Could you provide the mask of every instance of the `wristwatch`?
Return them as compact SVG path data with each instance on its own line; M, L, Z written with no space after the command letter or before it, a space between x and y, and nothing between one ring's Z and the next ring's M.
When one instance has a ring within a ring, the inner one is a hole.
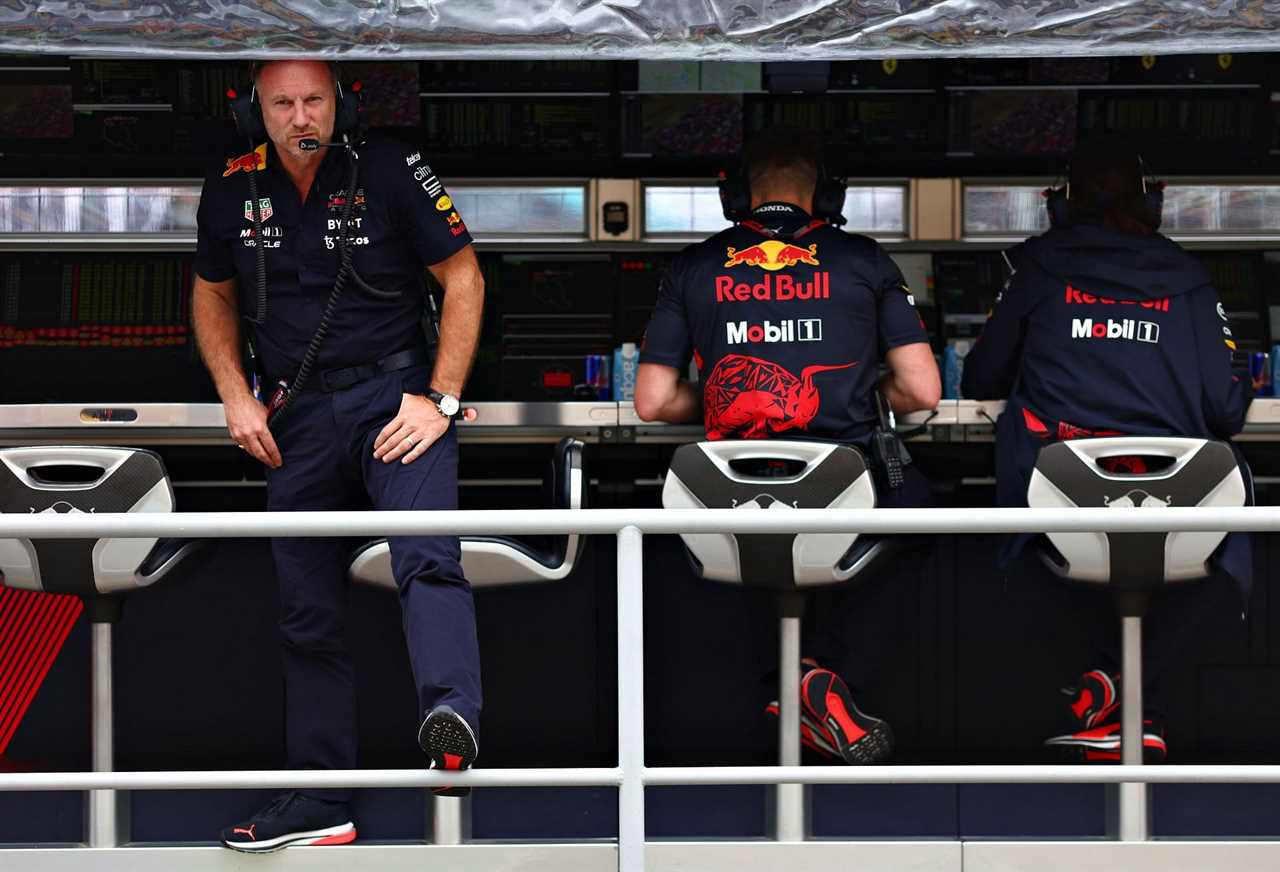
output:
M445 417L454 417L460 410L460 402L458 398L451 395L442 393L434 390L429 390L426 395L429 399L435 403L441 414Z

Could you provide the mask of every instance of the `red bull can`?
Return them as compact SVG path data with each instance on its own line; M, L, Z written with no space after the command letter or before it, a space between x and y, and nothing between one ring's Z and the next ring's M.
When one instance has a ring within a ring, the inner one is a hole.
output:
M610 362L608 356L600 354L586 355L585 362L585 383L593 389L597 400L611 400Z
M1267 352L1253 352L1250 356L1250 375L1255 396L1273 396L1273 385L1271 379L1270 356Z

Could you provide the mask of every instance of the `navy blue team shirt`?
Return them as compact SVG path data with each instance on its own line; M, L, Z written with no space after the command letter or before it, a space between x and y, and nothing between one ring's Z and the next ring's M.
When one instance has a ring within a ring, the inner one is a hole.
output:
M771 202L757 207L748 219L682 251L662 279L639 361L684 369L693 358L703 387L704 425L709 439L808 438L864 442L877 421L873 393L885 352L898 346L927 341L927 333L899 269L874 239L846 233L789 203Z
M1010 256L1014 270L977 342L965 359L962 389L967 398L1009 400L996 425L997 503L1009 507L1025 506L1028 483L1041 447L1050 442L1086 437L1136 435L1228 439L1243 428L1252 389L1225 312L1204 266L1162 235L1136 235L1087 223L1057 227L1017 247ZM1236 580L1247 603L1252 574L1248 536L1231 534L1213 562ZM1001 550L1001 564L1009 565L1032 537L1021 535L1006 538Z
M250 211L249 168L258 163L257 184L262 217L267 279L266 323L252 325L254 344L266 373L273 379L293 377L317 326L339 269L338 240L350 168L342 149L328 149L304 204L269 143L212 169L205 180L198 213L198 245L194 268L197 275L212 283L238 278L241 314L252 319L257 307L256 241ZM381 291L400 291L394 300L381 299L362 292L349 280L317 359L317 370L370 363L421 344L426 266L445 260L472 240L453 202L419 151L395 141L374 139L360 147L360 170L351 218L355 269L368 284Z
M974 347L965 359L962 389L965 396L977 399L1009 398L1008 406L997 425L997 471L1000 504L1025 506L1025 489L1042 443L1087 436L1124 435L1178 436L1227 439L1242 429L1251 393L1238 368L1233 371L1234 338L1224 309L1204 267L1165 236L1137 235L1086 223L1052 229L1015 249L1010 260L1015 269Z

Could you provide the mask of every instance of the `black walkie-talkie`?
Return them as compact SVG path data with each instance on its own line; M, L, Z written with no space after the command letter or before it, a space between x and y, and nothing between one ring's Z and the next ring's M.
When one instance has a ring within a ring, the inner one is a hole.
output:
M904 467L912 461L896 432L892 409L888 405L878 388L874 392L877 414L877 425L873 434L871 446L873 458L882 470L886 486L894 490L901 488L905 481Z

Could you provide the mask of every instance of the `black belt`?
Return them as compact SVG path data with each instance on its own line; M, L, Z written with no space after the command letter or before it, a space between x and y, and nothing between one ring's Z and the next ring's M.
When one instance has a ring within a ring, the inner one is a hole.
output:
M396 371L419 365L425 365L430 361L427 352L421 348L413 348L392 354L373 363L333 369L320 373L316 386L322 392L333 392L349 388L382 374Z

